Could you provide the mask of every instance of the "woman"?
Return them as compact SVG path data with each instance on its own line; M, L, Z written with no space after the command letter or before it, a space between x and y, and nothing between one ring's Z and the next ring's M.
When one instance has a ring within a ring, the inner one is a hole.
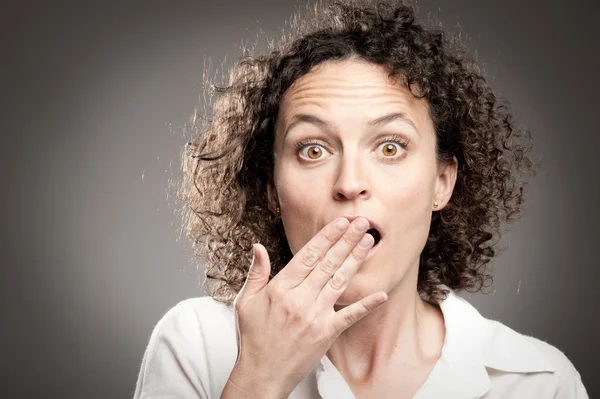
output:
M455 291L480 291L491 279L484 267L495 254L493 245L502 222L512 222L523 201L523 186L517 174L532 171L530 133L514 129L509 109L498 102L477 67L457 44L446 39L440 30L426 29L415 21L412 8L404 4L377 5L350 1L317 7L293 21L292 34L267 56L242 58L235 67L228 86L220 89L211 120L194 126L203 133L191 142L182 160L186 177L180 191L189 207L186 218L187 233L206 259L208 297L185 300L169 311L156 326L145 354L134 398L184 397L189 398L587 398L580 376L562 352L547 343L520 334L495 321L485 319Z

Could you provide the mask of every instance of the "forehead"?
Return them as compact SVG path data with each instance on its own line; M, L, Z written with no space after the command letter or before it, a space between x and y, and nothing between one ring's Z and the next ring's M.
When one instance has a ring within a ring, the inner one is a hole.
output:
M425 100L415 98L401 79L392 80L388 76L387 70L382 66L373 64L363 60L352 59L343 61L332 61L319 65L309 72L296 80L284 94L281 101L278 122L279 128L288 123L298 112L307 112L314 111L326 116L335 123L335 119L344 120L350 119L359 123L363 120L371 120L391 112L399 112L408 116L418 126L425 130L430 123L428 109Z

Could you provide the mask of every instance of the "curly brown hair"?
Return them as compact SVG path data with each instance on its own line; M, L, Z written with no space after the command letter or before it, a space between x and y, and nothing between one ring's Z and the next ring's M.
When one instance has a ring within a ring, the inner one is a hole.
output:
M221 86L211 85L215 100L210 117L204 118L196 110L189 126L194 135L182 154L183 178L178 187L180 197L185 205L183 227L202 260L206 261L204 288L216 300L230 305L244 283L251 260L252 243L261 242L268 250L272 267L271 276L276 275L292 258L281 221L268 207L267 184L273 177L273 156L274 128L281 98L294 81L325 61L359 58L384 67L390 76L406 85L414 96L426 100L436 133L438 162L458 161L457 179L452 196L446 207L433 213L427 241L421 253L417 289L429 302L438 303L448 295L444 285L453 290L479 291L493 281L486 265L496 253L495 248L502 223L515 221L524 199L523 188L528 182L518 179L518 175L535 174L534 165L529 156L532 146L531 133L514 126L512 115L505 101L496 98L478 66L458 40L439 29L417 22L413 8L402 0L372 4L367 0L346 0L331 2L318 2L295 14L290 21L290 28L277 43L270 42L268 55L242 55L232 68L228 83Z

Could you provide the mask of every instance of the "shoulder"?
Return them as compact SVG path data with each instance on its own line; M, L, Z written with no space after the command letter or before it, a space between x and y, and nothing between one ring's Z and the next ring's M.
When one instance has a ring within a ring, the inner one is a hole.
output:
M166 312L158 322L156 327L163 330L178 327L185 327L178 330L183 333L192 330L205 329L217 325L222 328L234 322L234 316L233 309L224 304L216 301L212 297L199 297L186 299L178 303Z
M535 337L523 335L524 339L537 349L550 364L554 369L553 378L556 385L556 391L565 395L564 397L580 398L587 398L587 394L583 385L580 374L564 352L549 343Z
M215 347L224 350L233 350L236 344L235 319L233 309L222 303L218 302L211 297L199 297L184 300L178 303L166 312L156 324L151 341L161 340L169 342L169 346L175 349L180 348L187 351L189 345L196 347L200 345L205 346L209 355Z
M539 389L551 392L558 398L588 398L587 394L581 380L581 376L564 352L549 343L537 338L519 333L507 326L497 321L487 320L489 324L487 348L485 350L485 360L486 366L497 371L514 374L515 378L526 379L532 384L540 385Z
M153 398L168 393L175 397L199 397L203 398L218 397L223 388L234 365L237 355L237 342L234 313L232 309L210 297L189 298L178 303L167 311L154 327L142 361L134 398Z

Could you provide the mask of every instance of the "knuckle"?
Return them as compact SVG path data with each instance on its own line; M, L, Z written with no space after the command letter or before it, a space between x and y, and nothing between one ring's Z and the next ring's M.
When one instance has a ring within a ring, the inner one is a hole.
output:
M330 280L330 284L333 289L336 290L342 289L346 284L348 281L346 277L341 273L337 271Z
M312 327L312 318L309 313L310 312L302 311L299 306L297 306L294 314L296 319L301 325L305 326Z
M303 253L302 257L301 258L301 263L307 267L312 268L315 263L317 262L320 257L317 251L312 247L308 246Z
M350 254L350 255L354 260L358 261L362 261L364 257L364 255L360 250L354 249L353 249Z
M327 257L325 257L320 264L320 268L326 273L330 274L334 273L337 268L337 264L331 259Z
M250 280L259 280L262 278L262 274L259 272L254 268L250 268L250 269L247 274L247 279Z
M344 319L347 324L347 325L351 325L355 323L356 319L356 316L354 312L348 312L344 314Z
M333 227L324 232L324 237L331 243L335 243L338 239L340 234L339 231L336 230L335 227Z
M377 303L372 300L368 301L370 300L365 299L362 303L364 309L366 313L368 313L376 309L378 305Z
M267 287L267 292L272 300L272 301L276 303L281 301L285 296L285 292L283 287L279 284L268 284Z
M287 301L282 304L282 308L283 308L285 314L289 316L293 316L294 319L296 319L298 313L296 304L292 301Z
M356 245L356 241L354 237L347 235L349 234L345 234L342 238L349 246L353 247Z
M291 320L295 325L300 326L310 326L311 324L308 313L302 309L301 305L296 302L297 301L293 301L286 304L285 309L286 307L286 314L289 320Z

